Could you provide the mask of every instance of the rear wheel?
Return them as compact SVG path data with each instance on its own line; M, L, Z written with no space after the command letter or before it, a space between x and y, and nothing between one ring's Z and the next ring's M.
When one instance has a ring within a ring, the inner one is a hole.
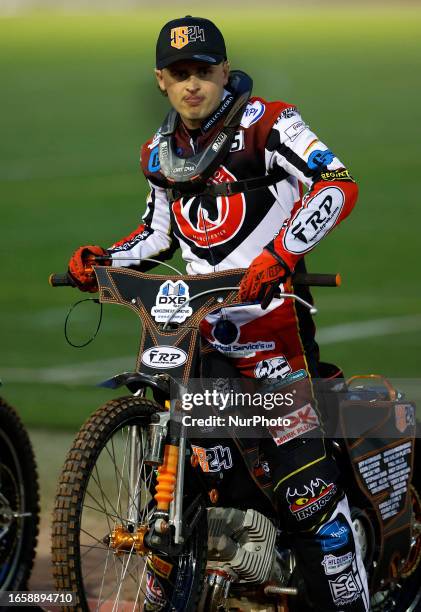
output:
M203 586L207 552L206 513L202 515L184 546L182 554L175 556L161 555L156 559L142 542L155 505L153 498L156 471L143 463L147 428L153 414L163 410L159 405L144 398L130 396L110 401L93 414L79 432L67 457L60 479L54 512L52 549L56 590L71 590L77 593L77 604L72 610L143 610L143 601L148 593L149 601L155 601L157 609L194 612ZM135 487L130 481L130 451L135 435L138 452ZM133 490L137 491L136 499L130 494ZM148 569L152 566L156 569L152 574ZM132 512L136 503L135 521Z
M0 590L11 591L26 590L34 559L38 533L39 511L38 482L36 467L33 452L28 435L16 411L0 398Z

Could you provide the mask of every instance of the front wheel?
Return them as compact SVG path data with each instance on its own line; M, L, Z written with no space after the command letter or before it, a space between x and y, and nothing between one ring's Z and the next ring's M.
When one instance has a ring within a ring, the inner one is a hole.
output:
M153 498L156 470L145 464L144 459L147 431L152 415L163 409L158 404L144 398L131 396L110 401L96 411L87 421L78 434L68 455L60 477L53 520L52 551L56 589L75 591L77 602L71 610L143 610L144 600L148 601L147 609L192 612L196 610L202 587L206 563L206 512L199 520L186 542L181 555L174 556L153 556L143 544L143 537L155 506ZM136 451L135 471L133 467L133 447Z

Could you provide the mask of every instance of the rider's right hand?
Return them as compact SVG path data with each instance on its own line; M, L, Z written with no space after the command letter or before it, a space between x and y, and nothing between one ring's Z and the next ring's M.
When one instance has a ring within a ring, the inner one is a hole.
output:
M93 268L94 265L111 265L111 258L106 257L110 254L106 250L99 246L88 245L79 247L73 254L69 261L68 272L71 277L75 282L77 286L81 291L85 291L93 293L98 291L98 287L96 277ZM99 261L96 260L97 257L106 258Z

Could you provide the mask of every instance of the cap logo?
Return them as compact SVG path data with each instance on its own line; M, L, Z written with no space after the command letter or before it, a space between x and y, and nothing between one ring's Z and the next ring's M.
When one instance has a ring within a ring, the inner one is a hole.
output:
M204 29L199 27L197 24L193 26L183 26L171 29L171 46L177 49L181 49L191 42L194 42L198 40L205 42L205 36Z

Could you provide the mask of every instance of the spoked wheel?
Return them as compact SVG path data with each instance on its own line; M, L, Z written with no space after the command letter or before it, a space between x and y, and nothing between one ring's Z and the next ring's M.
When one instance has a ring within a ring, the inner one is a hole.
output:
M196 609L203 583L207 554L206 512L198 522L179 556L152 555L144 540L155 504L153 499L156 471L144 463L147 427L154 413L163 410L159 405L144 398L131 396L108 402L91 416L78 434L68 455L60 479L54 513L52 551L56 589L75 591L78 604L68 609L114 611L142 610L146 593L159 610L192 612Z
M396 584L392 588L375 594L372 599L371 604L371 609L375 612L421 612L421 501L419 491L411 484L410 494L413 512L412 517L412 523L411 546L408 557L404 566L400 571L400 577Z
M0 398L0 591L26 590L34 559L38 533L39 511L38 482L37 473L32 448L26 431L16 411Z

